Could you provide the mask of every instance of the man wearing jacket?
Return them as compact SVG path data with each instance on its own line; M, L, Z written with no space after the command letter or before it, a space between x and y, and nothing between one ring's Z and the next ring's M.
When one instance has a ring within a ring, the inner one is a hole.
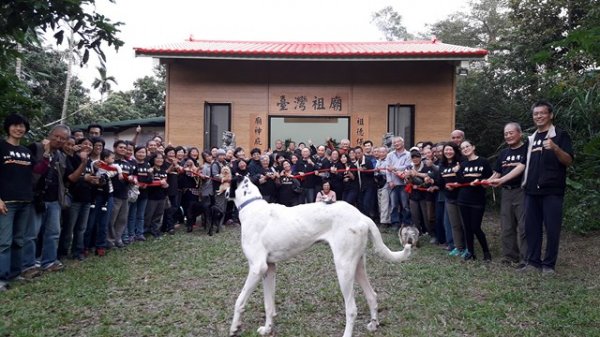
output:
M532 115L534 124L537 130L529 138L527 162L523 185L525 192L525 231L527 243L527 265L520 270L540 270L545 274L553 274L557 259L562 221L562 214L564 195L566 184L566 170L573 162L573 152L571 138L567 132L553 125L553 106L547 101L538 101L532 105ZM544 228L547 236L547 243L545 255L542 260L541 254Z

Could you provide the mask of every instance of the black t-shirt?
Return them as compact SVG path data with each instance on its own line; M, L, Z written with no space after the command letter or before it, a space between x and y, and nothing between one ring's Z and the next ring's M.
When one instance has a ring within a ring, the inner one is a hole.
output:
M536 195L563 194L566 187L566 167L558 159L554 151L543 149L543 142L546 138L548 131L541 133L537 133L531 145L531 151L527 171L527 179L525 187L526 193ZM552 141L573 158L573 151L571 139L568 133L558 128L555 128L556 136L552 138Z
M460 183L470 183L476 180L483 180L489 178L492 174L492 170L490 165L486 159L479 156L477 159L465 161L461 162L461 168L458 173ZM486 199L485 197L486 193L484 187L480 185L475 186L467 186L459 188L457 202L462 205L485 206Z
M308 160L299 160L295 166L295 170L294 170L293 174L296 175L300 172L302 172L306 174L310 172L311 174L305 176L299 179L301 182L303 188L314 188L316 185L316 178L314 174L315 169L314 165L308 162Z
M147 188L148 192L148 200L164 200L167 195L167 189L160 186L151 186ZM167 173L163 168L157 169L155 166L152 173L153 181L160 181L167 178Z
M433 201L433 193L427 192L428 191L423 191L413 188L413 189L409 197L410 200L418 201L422 200ZM426 188L431 186L424 183L424 178L418 177L411 178L411 183L417 187ZM434 171L434 166L428 166L423 164L421 168L417 170L419 174L420 173L425 173L431 176Z
M59 187L59 179L63 179L66 177L60 177L59 173L57 169L61 163L62 160L65 160L62 164L66 166L66 158L64 158L65 155L59 151L54 151L49 162L48 170L46 172L40 179L39 183L43 184L42 190L43 192L43 201L47 202L51 202L58 201Z
M328 171L321 172L317 175L315 177L315 183L318 188L322 187L323 181L328 179L330 175L330 171L329 170L331 166L331 164L329 160L324 156L325 157L320 157L317 155L318 156L314 156L314 169L319 171L323 170L327 170Z
M21 145L15 146L9 143L4 140L0 140L0 199L4 201L31 201L33 197L32 183L33 167L34 162L30 150Z
M76 182L70 183L68 188L74 202L87 203L91 203L93 199L93 186L89 183L84 180L84 177L86 174L91 175L95 175L92 166L92 162L93 161L89 160L86 165L85 169L80 176ZM67 162L66 173L67 176L71 174L78 168L81 163L79 156L75 155L67 158Z
M257 174L251 176L251 179L254 184L258 186L259 190L263 196L275 196L276 192L276 184L275 180L273 176L275 173L275 169L271 167L267 168L261 167ZM266 181L263 183L260 182L261 175L267 177Z
M436 183L440 188L443 192L447 200L451 201L455 201L458 197L458 189L448 190L446 189L445 185L449 183L454 183L458 181L458 177L457 173L453 172L452 167L456 166L456 162L454 162L447 164L442 160L439 167L439 178L436 179Z
M114 198L122 199L123 200L128 198L128 190L129 182L127 177L132 175L136 175L136 170L135 172L136 165L130 161L124 158L117 160L113 163L121 168L124 179L122 180L119 179L118 175L112 178L113 187L114 191L113 194Z
M519 147L515 149L509 148L504 149L499 155L495 164L494 171L499 173L503 176L505 176L509 173L519 164L526 165L527 148L527 144L524 144ZM522 174L508 181L502 185L512 187L517 187L521 185L523 174Z
M153 182L153 176L149 172L151 165L146 161L140 162L142 163L137 162L135 163L138 183L142 183L147 184ZM138 198L144 199L148 199L148 192L147 188L139 188L140 194Z
M298 204L298 194L294 191L293 184L293 178L286 176L282 176L280 179L280 184L278 188L277 193L278 203L289 207L294 206Z

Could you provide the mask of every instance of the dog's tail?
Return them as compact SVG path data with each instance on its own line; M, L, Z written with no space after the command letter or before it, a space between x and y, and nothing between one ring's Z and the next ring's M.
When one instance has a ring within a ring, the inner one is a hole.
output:
M372 239L373 246L377 254L389 261L398 262L404 261L408 259L411 254L412 245L408 244L404 245L404 250L395 252L390 250L384 243L380 232L375 223L369 218L369 231L371 235Z

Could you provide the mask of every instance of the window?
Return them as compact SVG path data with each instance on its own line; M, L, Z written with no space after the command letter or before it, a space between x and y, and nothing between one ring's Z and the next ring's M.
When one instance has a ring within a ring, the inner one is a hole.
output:
M350 122L348 117L270 117L270 136L269 143L272 149L277 139L285 140L290 139L297 143L302 142L308 145L309 138L315 146L325 144L326 139L329 138L335 139L338 143L342 138L348 138L349 132L349 124Z
M204 147L209 148L214 146L221 147L223 131L231 131L231 104L217 103L216 104L205 102L204 125Z
M396 104L388 106L388 132L392 132L394 136L399 136L403 138L407 148L408 148L414 144L414 105L404 105Z

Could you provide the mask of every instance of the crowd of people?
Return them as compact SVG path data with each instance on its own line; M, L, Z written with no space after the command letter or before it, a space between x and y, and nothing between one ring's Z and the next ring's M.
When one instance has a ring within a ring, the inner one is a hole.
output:
M537 270L552 273L556 264L567 166L571 165L573 154L569 135L552 124L553 114L551 103L540 101L531 108L537 131L525 142L518 123L508 123L503 130L508 147L500 153L494 166L477 154L475 144L465 139L464 131L454 130L448 142L419 142L407 150L402 137L393 137L391 149L366 140L361 146L351 147L348 139L341 140L339 147L290 142L288 146L278 139L272 149L251 148L248 157L244 148L225 149L216 147L202 151L196 147L171 146L158 136L141 145L135 140L116 140L112 149L106 149L100 125L90 125L85 132L81 130L71 131L67 125L55 125L44 140L25 146L21 143L30 126L26 118L18 114L9 115L4 122L5 139L0 142L0 289L7 290L9 281L20 278L31 279L43 273L63 270L63 258L83 260L90 254L104 256L108 249L116 249L152 237L174 233L179 223L190 232L201 225L211 236L225 224L238 222L236 208L224 193L235 176L247 176L255 183L266 201L291 206L305 203L346 201L381 225L396 231L405 226L415 226L430 242L447 250L449 255L468 260L476 260L475 237L479 242L484 261L491 260L490 248L482 227L486 201L486 186L501 187L502 263L514 264L522 271ZM545 257L540 257L544 227L548 241Z

